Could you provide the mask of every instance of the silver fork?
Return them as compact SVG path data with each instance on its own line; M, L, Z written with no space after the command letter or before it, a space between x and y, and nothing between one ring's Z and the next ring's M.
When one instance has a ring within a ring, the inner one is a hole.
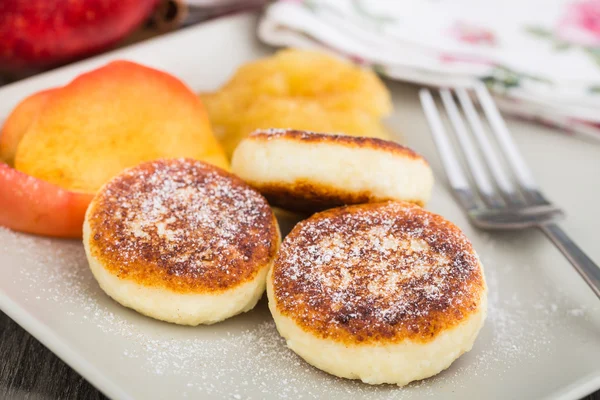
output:
M555 222L564 214L559 208L553 205L543 196L534 180L533 176L517 148L491 96L483 84L477 83L469 88L440 89L439 94L477 190L472 190L470 182L459 163L441 118L439 110L429 89L421 89L419 95L431 132L450 184L461 207L466 211L471 222L477 227L487 230L501 230L522 229L535 227L541 229L569 261L600 299L600 269L567 235ZM491 129L486 129L471 99L470 92L476 96ZM495 150L487 130L491 132L498 144L499 151L509 166L514 179L507 173L498 154ZM486 171L483 159L487 165L490 175ZM458 99L462 113L459 108L455 99Z

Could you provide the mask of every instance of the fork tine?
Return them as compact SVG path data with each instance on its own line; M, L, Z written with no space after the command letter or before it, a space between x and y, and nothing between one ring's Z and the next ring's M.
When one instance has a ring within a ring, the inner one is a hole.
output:
M474 134L477 141L488 163L490 171L499 187L504 194L511 199L515 198L516 189L512 182L506 173L486 133L480 118L465 88L457 88L456 93L460 103Z
M433 138L440 154L441 159L447 173L451 186L456 189L469 189L468 181L462 170L460 165L454 154L450 143L447 136L431 93L428 89L422 89L419 94L425 113L427 119L431 129Z
M475 91L484 112L487 117L493 132L498 140L501 147L517 180L522 187L526 189L536 190L537 186L530 170L526 164L509 132L507 127L488 90L482 83L475 86Z
M426 118L430 127L433 139L439 154L447 176L451 186L456 194L464 209L471 210L476 208L475 198L470 188L468 180L455 156L454 151L446 133L437 108L430 91L427 89L420 89L419 94Z
M492 183L485 171L485 168L475 148L465 125L463 118L458 109L452 94L449 89L440 89L440 95L443 103L464 154L473 178L484 201L493 207L499 207L503 205L502 199L497 195Z

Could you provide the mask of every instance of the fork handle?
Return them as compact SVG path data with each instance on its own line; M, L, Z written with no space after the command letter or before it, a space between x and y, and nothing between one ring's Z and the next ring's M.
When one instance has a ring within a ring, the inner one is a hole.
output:
M597 296L600 299L600 268L578 247L558 225L551 223L539 227L564 255Z

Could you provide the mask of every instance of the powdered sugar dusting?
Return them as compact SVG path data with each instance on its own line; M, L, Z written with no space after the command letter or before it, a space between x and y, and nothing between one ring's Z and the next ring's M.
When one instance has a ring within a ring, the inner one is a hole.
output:
M186 278L189 286L197 286L203 283L214 285L216 281L223 287L242 281L257 272L253 266L267 264L276 249L276 230L271 209L263 197L238 179L218 169L194 160L179 159L175 160L161 160L143 164L127 171L108 183L94 203L90 214L91 242L98 253L121 276L130 276L143 279L153 272L147 265L156 266L156 275L164 274ZM145 266L141 272L135 267L140 264Z
M373 387L362 383L335 378L311 367L285 347L263 302L253 311L216 325L190 328L150 320L120 306L106 297L91 276L81 244L75 241L54 240L18 234L0 227L1 290L7 295L32 310L42 310L48 315L47 324L61 335L73 330L79 339L71 343L72 349L93 359L100 348L118 369L107 373L115 379L128 370L127 379L121 378L120 383L134 387L140 398L174 398L279 398L283 399L312 398L344 399L351 398L407 399L451 397L468 398L473 389L485 385L496 387L514 384L520 373L519 365L541 359L560 345L565 336L556 336L565 326L585 324L596 311L573 303L569 295L562 294L551 286L527 285L536 288L536 301L532 303L526 293L515 288L512 277L530 270L525 266L512 266L490 258L482 257L489 289L488 319L472 351L463 356L446 371L433 378L411 384L401 389L386 385ZM491 244L482 243L483 251L491 249ZM134 380L135 375L141 375L140 380Z
M412 205L391 202L350 207L330 211L301 222L284 241L273 270L275 295L279 309L304 326L318 331L322 336L347 334L360 341L380 333L388 338L411 336L429 338L436 333L431 331L432 326L443 329L457 322L455 314L467 316L479 306L484 284L478 261L468 241L460 231L437 216Z

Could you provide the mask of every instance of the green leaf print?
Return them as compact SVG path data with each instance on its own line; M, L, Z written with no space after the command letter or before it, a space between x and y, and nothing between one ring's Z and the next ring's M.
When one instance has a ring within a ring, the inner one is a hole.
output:
M498 66L493 71L491 75L483 79L486 84L491 87L497 87L498 85L505 89L509 89L521 86L522 80L527 80L534 81L548 85L553 85L553 82L549 79L533 75L517 72L506 67Z
M571 48L571 45L567 42L562 41L558 40L554 40L554 42L553 47L555 51L563 51L567 50Z
M594 60L596 64L600 67L600 48L598 47L594 48L588 47L584 49L589 56Z
M591 86L588 88L588 92L593 94L597 94L600 95L600 85L595 85L597 86Z
M308 9L314 13L317 9L317 5L314 1L310 0L306 0L302 2L302 4L303 6Z
M379 27L384 24L391 23L395 21L395 19L389 16L385 15L376 15L368 11L363 5L361 0L352 0L352 4L357 14L361 16L367 20L374 23Z
M542 27L536 26L527 26L524 30L534 36L546 38L553 37L553 35L552 31Z
M386 76L386 72L385 67L379 64L373 64L371 67L373 71L379 75L384 76Z

